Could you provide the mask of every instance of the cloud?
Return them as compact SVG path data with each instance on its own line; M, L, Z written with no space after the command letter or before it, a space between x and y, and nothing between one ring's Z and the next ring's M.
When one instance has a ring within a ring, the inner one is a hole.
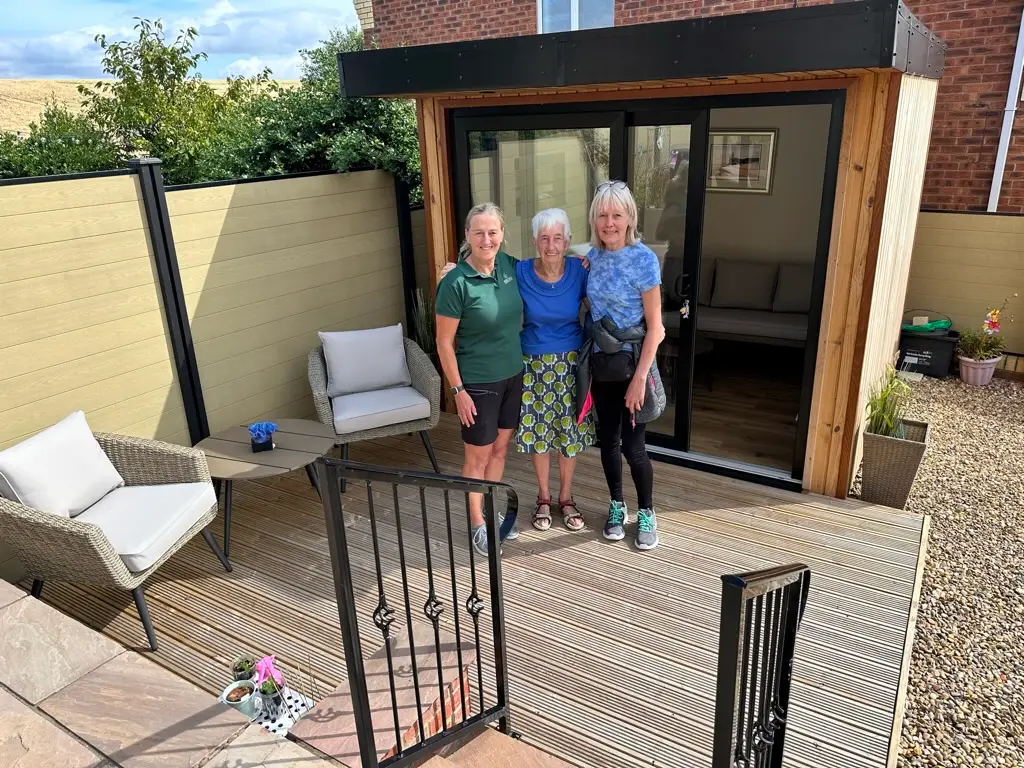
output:
M298 49L313 47L328 36L331 29L359 24L351 0L299 0L298 5L288 6L286 0L201 0L185 8L171 0L163 0L160 7L147 8L145 13L120 12L103 24L75 29L42 29L41 34L16 36L0 34L0 78L89 78L102 76L100 48L93 42L96 34L105 33L110 40L135 38L133 15L144 15L150 19L163 18L166 35L173 40L182 28L195 27L199 34L195 49L210 54L210 60L200 67L205 77L221 78L229 74L250 74L269 65L277 78L290 79L298 76ZM62 15L58 9L42 24L59 26ZM62 0L72 5L76 0Z
M233 61L224 68L224 74L234 76L250 76L258 74L266 67L270 69L274 78L278 80L292 80L300 78L302 60L300 55L296 54L289 57L279 57L263 58L256 56Z

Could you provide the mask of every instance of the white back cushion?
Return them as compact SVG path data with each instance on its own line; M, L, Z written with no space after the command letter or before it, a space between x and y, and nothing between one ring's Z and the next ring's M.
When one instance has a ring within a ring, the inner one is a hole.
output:
M328 397L333 397L362 392L368 392L397 387L405 387L411 385L411 376L406 362L402 324L387 327L343 332L318 332L324 351L328 377Z
M0 495L34 509L67 517L76 516L115 488L124 485L123 479L108 458L93 435L82 411L76 411L57 423L0 453Z

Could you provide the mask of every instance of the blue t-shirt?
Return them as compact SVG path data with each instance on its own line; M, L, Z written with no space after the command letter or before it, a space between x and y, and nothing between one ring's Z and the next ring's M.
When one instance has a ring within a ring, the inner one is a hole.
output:
M607 315L619 329L639 325L644 317L642 294L661 283L661 268L656 254L644 244L639 243L614 251L607 251L598 247L591 248L587 255L590 265L590 270L586 295L590 302L591 317L596 323Z
M583 330L579 318L581 302L586 294L587 272L578 258L565 258L565 268L562 276L556 283L549 283L541 279L536 273L533 259L520 260L516 266L516 276L524 307L524 317L521 341L523 352L528 355L555 354L578 350L583 340Z

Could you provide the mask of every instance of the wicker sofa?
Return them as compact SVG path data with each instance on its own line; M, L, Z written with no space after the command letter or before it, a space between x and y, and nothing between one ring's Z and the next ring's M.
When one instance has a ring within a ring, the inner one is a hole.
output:
M37 481L48 470L52 471L54 484L69 480L59 466L46 467L33 478L26 479L25 453L34 450L36 456L50 455L56 463L69 437L81 442L84 416L80 411L0 454L0 533L33 580L32 596L38 597L46 580L123 589L132 593L152 651L158 646L143 593L143 584L170 557L200 532L225 569L231 571L231 563L218 547L208 527L219 509L204 454L200 450L148 439L98 432L90 433L121 480L84 509L70 511L52 508L52 493L41 509L24 502L29 498L42 499L47 495ZM69 419L79 423L77 435L68 432ZM20 460L10 458L16 450L22 455Z

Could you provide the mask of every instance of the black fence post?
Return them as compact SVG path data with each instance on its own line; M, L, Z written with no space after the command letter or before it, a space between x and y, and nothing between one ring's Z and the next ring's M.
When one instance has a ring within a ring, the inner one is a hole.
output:
M171 341L175 369L179 383L191 441L193 445L210 435L208 420L199 373L171 227L161 169L161 161L157 158L146 157L129 160L129 167L139 178L142 200L147 220L162 301Z
M406 316L406 334L412 337L414 333L414 321L415 311L413 299L417 285L416 279L414 249L412 229L409 187L407 182L395 175L395 200L397 217L403 293Z

